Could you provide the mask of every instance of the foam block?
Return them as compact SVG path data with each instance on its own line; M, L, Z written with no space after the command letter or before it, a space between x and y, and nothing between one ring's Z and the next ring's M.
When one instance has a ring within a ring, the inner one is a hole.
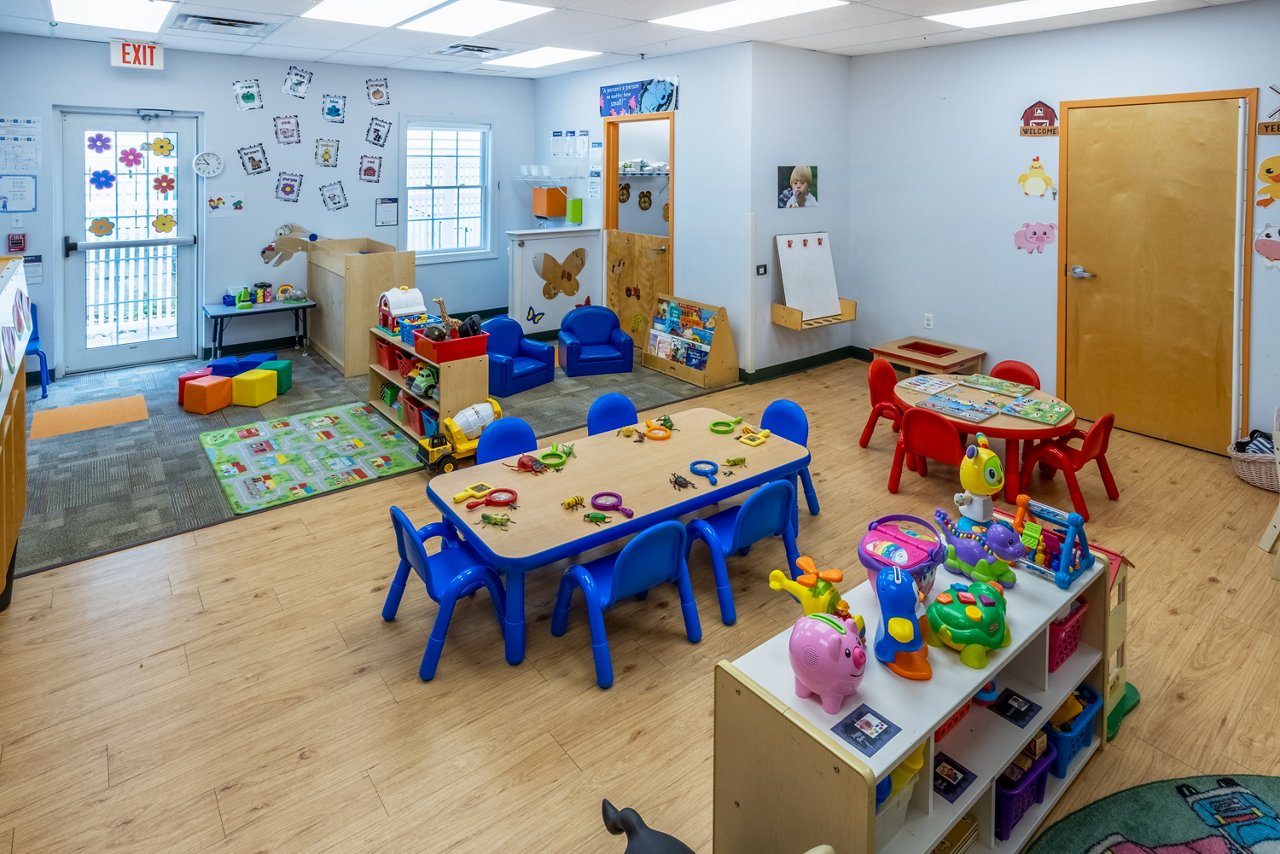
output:
M230 405L232 401L233 380L229 377L211 375L190 380L186 383L183 407L185 411L201 414L209 414Z
M293 363L289 360L273 360L262 363L259 369L276 372L276 387L278 395L282 395L291 389L292 381L292 372L291 367Z
M240 357L239 364L246 370L258 369L263 363L277 359L275 353L256 353Z
M233 379L232 402L239 406L257 407L276 398L277 377L276 372L258 369L253 369L237 375Z
M178 402L180 406L183 405L185 394L185 387L188 382L192 380L211 375L211 368L206 367L199 370L181 374L178 378Z
M233 356L227 356L211 361L208 366L211 370L213 376L231 377L250 369L250 365L242 364L238 358Z

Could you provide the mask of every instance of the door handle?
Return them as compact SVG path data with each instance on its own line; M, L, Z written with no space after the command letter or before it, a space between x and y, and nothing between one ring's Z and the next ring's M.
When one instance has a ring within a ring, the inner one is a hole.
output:
M1070 268L1070 273L1073 278L1080 279L1091 279L1096 278L1096 274L1087 271L1083 266L1076 265Z
M667 246L660 246L652 249L653 252L661 254L667 252Z

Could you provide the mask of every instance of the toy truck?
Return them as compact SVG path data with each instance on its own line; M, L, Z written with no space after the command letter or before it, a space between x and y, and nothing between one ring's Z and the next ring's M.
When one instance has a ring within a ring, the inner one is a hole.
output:
M460 460L474 456L482 433L491 424L502 417L500 405L491 397L486 402L472 405L458 412L452 417L441 419L436 435L420 440L416 456L433 472L449 473L455 470Z

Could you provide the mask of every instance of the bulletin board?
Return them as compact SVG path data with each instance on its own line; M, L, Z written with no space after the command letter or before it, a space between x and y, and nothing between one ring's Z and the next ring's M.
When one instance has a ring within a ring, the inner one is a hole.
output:
M775 237L786 306L799 311L803 318L819 318L842 314L842 308L838 293L831 251L831 242L828 233L779 234Z

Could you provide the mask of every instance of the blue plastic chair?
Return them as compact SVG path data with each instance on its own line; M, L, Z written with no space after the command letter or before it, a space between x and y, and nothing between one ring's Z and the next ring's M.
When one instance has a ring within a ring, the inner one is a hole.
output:
M589 435L615 431L625 426L637 424L639 419L635 406L626 395L615 392L609 392L595 399L589 409L587 417L587 429Z
M611 656L602 613L623 598L632 597L643 599L650 589L662 583L674 583L678 589L688 640L694 644L701 640L702 632L688 570L686 530L677 520L668 520L652 527L635 537L619 552L593 560L584 565L572 564L562 578L552 617L551 632L556 638L565 635L574 584L582 589L587 609L598 686L607 689L614 683Z
M490 424L482 433L477 447L476 458L478 464L485 463L536 450L537 446L536 437L530 425L522 419L511 417L499 419Z
M501 579L470 546L460 540L452 528L441 523L432 523L416 529L402 510L393 504L390 513L396 537L399 562L382 611L383 620L395 620L411 567L424 582L429 597L440 606L423 655L419 672L420 680L429 681L434 678L456 602L459 598L469 596L483 586L489 591L501 631L504 624L506 598ZM439 537L442 548L434 554L428 554L425 546L426 540Z
M771 403L765 410L761 418L760 427L807 448L809 428L807 417L802 407L792 401L785 399L780 399ZM818 515L821 510L808 465L798 473L798 479L802 485L810 515ZM797 486L796 507L794 517L795 527L798 532L798 515L799 497ZM792 485L796 487L796 476L791 476Z
M31 311L32 328L31 335L24 352L24 356L34 356L38 357L40 368L41 399L45 399L48 395L47 391L49 380L47 357L42 349L39 331L37 307L33 302L30 307Z
M691 521L688 525L689 552L697 539L707 542L711 555L722 619L727 626L736 622L736 612L725 559L732 554L745 555L754 543L773 536L781 536L792 577L800 575L796 563L800 556L796 541L794 518L796 500L794 485L788 480L779 480L759 488L741 505L728 508L708 517Z

